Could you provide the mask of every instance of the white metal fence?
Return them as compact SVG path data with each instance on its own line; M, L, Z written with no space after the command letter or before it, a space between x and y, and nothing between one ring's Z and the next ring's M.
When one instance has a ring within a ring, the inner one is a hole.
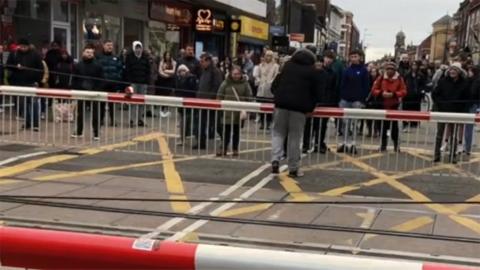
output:
M272 104L195 99L171 97L135 95L131 97L115 93L45 89L24 87L0 86L3 111L0 115L1 142L75 148L125 144L120 150L165 155L158 146L163 142L174 157L191 156L217 157L257 162L270 162L271 124ZM405 172L431 167L435 158L435 139L439 127L443 129L440 162L451 162L457 164L448 169L450 173L462 175L479 173L478 162L480 155L476 150L477 140L475 125L480 119L477 115L467 114L327 108L318 108L307 122L303 164L307 166L320 167L334 164L333 168L344 170L355 170L359 167L351 160L358 160L384 172ZM239 122L241 111L248 111L248 119ZM337 147L345 143L347 147L345 153L337 153ZM389 148L381 149L382 135L388 142ZM399 152L394 148L397 128ZM351 143L355 141L356 151L348 151ZM463 168L463 172L453 168Z

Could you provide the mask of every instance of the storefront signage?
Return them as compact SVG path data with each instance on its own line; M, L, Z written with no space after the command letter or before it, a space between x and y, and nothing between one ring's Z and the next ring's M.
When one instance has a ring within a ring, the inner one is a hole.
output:
M172 24L167 24L167 31L180 31L180 27L178 25Z
M151 19L168 23L176 25L180 27L183 26L191 26L193 17L189 7L185 5L177 4L179 3L174 1L168 0L151 0L150 5L149 14Z
M200 32L211 32L213 29L213 21L212 11L209 9L199 9L197 12L195 27L196 30Z
M298 42L303 43L305 39L305 35L301 33L290 33L290 41L294 41Z
M241 35L248 37L250 37L263 40L268 40L269 36L269 24L246 16L240 16L241 24L241 32L240 30Z
M235 33L240 33L241 31L241 21L239 20L231 20L230 23L230 32Z
M213 20L214 30L216 32L224 32L225 30L225 21L220 19L215 19Z

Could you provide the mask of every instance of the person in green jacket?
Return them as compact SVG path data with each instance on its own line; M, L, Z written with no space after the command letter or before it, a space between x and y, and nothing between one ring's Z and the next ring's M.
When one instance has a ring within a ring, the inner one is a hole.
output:
M217 96L217 100L242 101L249 101L252 97L252 91L247 79L242 72L242 67L234 66L228 76L223 82L220 87ZM235 157L239 155L240 132L242 119L241 118L241 112L225 112L221 119L220 133L223 140L223 144L217 154L217 156L226 156L229 147L231 136L232 140L233 156Z

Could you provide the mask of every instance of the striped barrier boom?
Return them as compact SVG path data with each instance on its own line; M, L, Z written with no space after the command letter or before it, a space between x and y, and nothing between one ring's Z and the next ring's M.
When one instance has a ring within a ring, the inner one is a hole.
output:
M52 269L146 269L167 270L173 269L190 270L213 270L217 269L234 270L258 270L262 269L289 270L293 269L306 270L413 270L480 270L476 268L431 264L425 263L354 257L300 253L197 244L191 244L153 240L57 231L8 227L0 227L0 265L11 267L16 267L47 270Z
M218 110L233 111L245 111L257 113L272 113L274 110L274 105L269 103L244 102L189 98L146 95L135 95L128 97L122 93L113 93L88 91L53 89L46 89L30 87L6 86L0 86L0 94L14 96L29 96L81 100L121 103L137 105L141 104L146 105L167 106L189 108ZM428 112L389 110L351 109L318 107L312 115L315 117L327 117L357 119L388 120L408 121L431 122L470 124L480 123L480 114L454 113Z

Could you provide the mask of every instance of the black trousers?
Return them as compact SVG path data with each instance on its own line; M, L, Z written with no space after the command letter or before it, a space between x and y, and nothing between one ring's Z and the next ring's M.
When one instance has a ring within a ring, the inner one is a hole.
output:
M447 133L448 138L448 142L450 145L449 161L452 162L456 157L458 141L458 131L459 125L455 124L438 123L437 126L436 140L435 145L435 149L434 154L435 158L440 158L441 156L441 147L442 145L446 127L449 126L451 131L448 135Z
M398 121L382 121L382 134L381 145L381 149L384 150L387 148L388 142L388 138L387 134L388 130L391 130L391 137L394 144L395 149L397 149L399 145L399 130Z
M214 139L216 134L216 111L212 110L198 110L196 113L196 121L197 123L195 133L196 138L197 136L197 141L200 146L206 146L207 139Z
M109 103L101 102L100 103L100 113L101 125L105 124L104 123L106 111L107 105L108 107L110 123L112 126L115 122L115 120L114 103L110 102Z
M325 143L325 140L328 123L329 118L318 118L315 117L311 118L307 118L304 131L303 145L303 149L306 150L311 149L312 137L313 135L314 147L316 148L320 147L320 145Z
M91 114L93 133L94 137L98 137L99 135L100 110L101 102L91 101L85 101L79 100L77 106L77 128L76 133L77 135L81 135L83 134L84 124L84 114L86 109L86 105L89 105L91 109Z
M236 124L227 124L223 125L221 133L223 141L223 149L221 149L225 152L229 150L230 141L232 141L232 150L234 151L238 151L239 149L240 137L240 125Z

